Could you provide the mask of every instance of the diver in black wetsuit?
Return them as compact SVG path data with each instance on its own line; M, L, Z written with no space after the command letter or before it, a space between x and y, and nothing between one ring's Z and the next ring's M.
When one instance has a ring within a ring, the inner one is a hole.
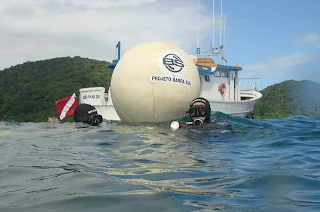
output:
M212 129L216 127L217 125L222 126L228 125L228 123L226 122L211 122L211 110L210 103L205 98L199 97L191 101L190 106L188 111L185 112L189 114L189 117L186 117L178 122L172 122L170 127L173 129L181 128L185 128L189 126L198 126L202 129ZM188 120L185 119L187 118Z
M81 104L77 106L74 112L74 122L80 122L88 124L92 126L98 126L103 120L102 116L98 114L96 109L94 106L87 104Z

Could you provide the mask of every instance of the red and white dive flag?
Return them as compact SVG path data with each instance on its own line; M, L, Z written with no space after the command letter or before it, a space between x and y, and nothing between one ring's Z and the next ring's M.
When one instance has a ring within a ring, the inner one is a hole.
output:
M75 93L72 93L74 94L60 99L55 102L55 104L57 111L59 115L60 120L61 120L66 117L70 116L74 114L74 111L78 104Z

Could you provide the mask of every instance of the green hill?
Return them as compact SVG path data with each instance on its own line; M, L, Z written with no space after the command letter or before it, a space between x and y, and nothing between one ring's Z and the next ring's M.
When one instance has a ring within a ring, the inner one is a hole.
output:
M281 83L270 86L261 91L263 96L256 104L254 112L255 116L259 119L280 118L296 115L316 116L319 117L320 115L320 84L312 81L305 80L299 81L289 80Z
M111 79L112 71L106 67L108 62L78 57L63 57L34 62L27 62L23 64L11 67L0 72L0 121L21 121L30 122L47 121L49 117L57 117L57 113L54 104L55 100L57 100L68 95L75 93L79 96L79 89L86 87L94 87L96 86L108 88Z
M68 95L75 93L79 96L79 89L81 88L98 86L108 88L111 80L112 71L106 67L108 62L78 57L63 57L33 62L29 62L11 67L0 72L0 121L38 122L43 121L47 121L49 117L58 117L54 104L55 101ZM310 81L295 81L291 80L270 86L261 91L263 95L262 99L258 101L254 111L256 118L260 119L273 118L279 118L296 115L320 116L320 84ZM68 121L73 117L69 117L63 121Z

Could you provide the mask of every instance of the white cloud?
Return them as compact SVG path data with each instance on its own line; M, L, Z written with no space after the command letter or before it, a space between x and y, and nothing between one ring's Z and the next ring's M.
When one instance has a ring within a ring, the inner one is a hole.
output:
M1 59L0 70L28 60L32 61L67 56L80 56L111 61L115 55L115 46L118 40L122 40L123 52L140 43L155 40L163 40L172 42L189 51L196 46L197 24L197 0L115 0L19 0L3 1L0 5L0 44L1 48L0 55ZM202 36L210 34L211 28L211 16L207 10L211 8L203 6L201 14L202 18Z
M306 34L297 36L295 37L295 41L296 43L301 45L306 44L314 45L320 47L320 34L310 33L311 34Z
M290 78L294 73L296 70L296 68L302 65L307 64L318 59L315 55L308 53L299 52L295 52L293 53L285 56L269 58L254 64L247 65L243 67L245 71L244 75L242 76L247 77L258 77L262 78L267 77L269 78L286 77L286 76Z

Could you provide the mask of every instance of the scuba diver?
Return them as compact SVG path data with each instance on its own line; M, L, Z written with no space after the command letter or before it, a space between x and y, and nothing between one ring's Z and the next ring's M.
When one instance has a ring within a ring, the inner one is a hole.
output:
M74 122L80 122L88 124L92 126L98 126L103 120L102 116L98 114L96 109L94 106L87 104L80 104L75 108L74 115Z
M188 113L192 121L192 124L195 125L201 125L206 124L211 122L211 110L210 103L205 99L201 97L199 97L195 99L190 103L190 107L188 111L185 112Z
M185 112L189 114L189 116L185 117L178 121L173 121L170 126L171 128L175 130L179 128L185 128L189 126L196 126L205 125L200 128L205 128L210 129L214 128L217 124L220 125L228 125L228 123L226 122L214 122L216 123L211 122L211 109L209 101L207 99L200 97L198 97L191 101L188 111Z

